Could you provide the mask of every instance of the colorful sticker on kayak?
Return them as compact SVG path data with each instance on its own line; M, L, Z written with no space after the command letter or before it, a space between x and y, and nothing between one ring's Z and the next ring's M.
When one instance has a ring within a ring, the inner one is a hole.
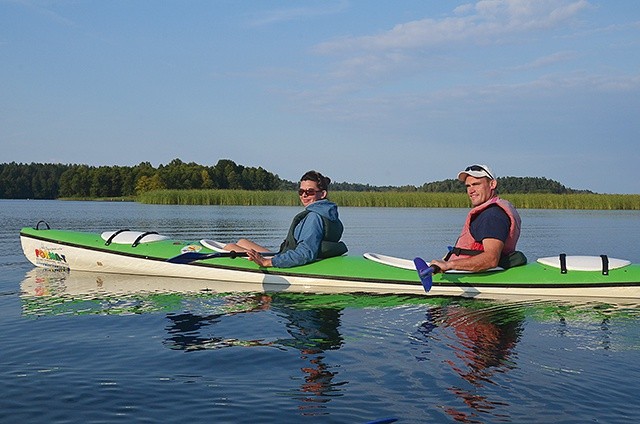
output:
M186 246L181 249L181 253L195 252L199 252L202 248L202 246L198 245L191 244Z
M66 256L60 251L55 251L60 249L35 248L35 257L37 264L42 266L54 268L64 269L68 269L69 267L67 263Z

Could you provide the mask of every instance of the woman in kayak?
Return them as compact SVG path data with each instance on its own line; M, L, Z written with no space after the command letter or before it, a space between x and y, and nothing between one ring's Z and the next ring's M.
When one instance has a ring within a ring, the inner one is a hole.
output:
M306 172L301 178L298 192L301 202L306 209L294 217L286 238L281 245L278 253L270 257L265 257L260 253L268 253L269 250L247 239L242 239L235 243L225 245L224 249L230 251L246 251L249 259L263 267L277 267L284 268L302 265L319 259L342 255L347 252L347 247L340 239L343 232L343 225L339 219L337 205L327 199L328 189L331 179L314 170Z

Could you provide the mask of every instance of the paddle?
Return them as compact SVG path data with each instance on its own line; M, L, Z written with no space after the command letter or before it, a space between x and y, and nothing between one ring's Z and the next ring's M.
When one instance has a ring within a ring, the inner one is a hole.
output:
M216 258L228 257L229 258L244 257L248 257L247 252L242 252L231 251L227 252L204 253L194 252L187 252L171 258L167 259L167 262L171 263L182 264L188 264L195 261ZM277 253L269 252L259 252L264 256L274 255Z
M399 420L396 418L381 418L383 419L379 419L372 421L370 421L364 424L390 424L395 422Z
M434 273L441 271L439 267L435 265L431 266L425 262L421 257L417 257L413 260L420 279L425 290L425 292L429 292L431 288L433 283L432 278Z

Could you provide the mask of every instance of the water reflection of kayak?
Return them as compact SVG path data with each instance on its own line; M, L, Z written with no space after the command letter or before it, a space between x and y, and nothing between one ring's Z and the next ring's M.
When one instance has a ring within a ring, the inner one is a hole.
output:
M271 304L274 297L295 305L301 309L332 309L378 307L394 307L404 305L422 305L437 306L447 302L447 298L409 295L357 294L331 292L327 293L284 291L279 290L280 286L275 286L207 280L75 271L35 268L27 273L20 286L23 311L26 315L45 315L106 313L110 314L182 311L186 303L192 309L206 309L208 314L215 312L227 314L260 310L265 304Z
M211 280L218 288L223 282L247 285L247 290L330 292L356 292L402 294L425 294L417 273L407 265L410 261L383 255L352 256L346 255L288 269L262 268L231 253L221 253L207 247L202 242L175 240L153 233L129 231L119 231L100 234L49 229L23 228L20 234L24 254L35 266L61 269L147 276L177 277L187 280ZM594 271L572 269L572 259L579 258L569 256L557 266L551 261L541 263L537 261L510 269L478 273L448 273L434 275L430 295L437 295L488 298L558 298L571 297L608 299L613 298L640 299L640 265L605 257L579 257L584 261L595 260ZM203 284L192 282L186 284Z
M501 301L435 296L384 294L293 291L279 291L278 287L206 280L58 270L36 268L28 271L20 285L23 313L27 315L91 314L100 313L115 314L183 311L187 305L193 312L203 308L209 314L214 313L229 314L262 310L275 302L286 303L297 309L333 309L390 308L420 305L433 312L444 308L465 309L467 316L500 314L517 315L519 320L525 315L544 321L574 316L583 318L591 314L601 319L603 314L607 316L618 316L627 313L637 318L640 301L619 299L621 303L611 302L595 302L591 299L570 298L561 300L524 299Z

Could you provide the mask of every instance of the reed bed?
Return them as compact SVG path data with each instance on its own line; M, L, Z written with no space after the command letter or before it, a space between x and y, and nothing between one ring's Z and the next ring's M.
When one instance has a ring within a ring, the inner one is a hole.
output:
M329 193L331 200L342 206L367 207L411 207L434 208L463 208L469 206L469 200L465 193L436 193L414 192L359 192L337 191Z
M141 203L152 204L175 205L229 205L252 206L266 205L271 206L292 206L300 204L297 194L293 192L283 191L262 191L240 190L152 190L139 195L137 200Z
M640 195L602 194L547 194L534 193L530 194L510 194L502 196L513 203L517 208L542 209L570 209L593 210L640 210Z
M205 205L278 206L296 206L300 205L297 193L290 191L211 190L155 190L138 195L137 202L149 204ZM341 206L356 207L410 207L433 208L468 208L470 203L466 193L387 192L367 192L335 191L330 193L330 199ZM603 210L640 210L640 195L580 194L508 194L501 196L512 202L517 208L530 209L580 209Z

